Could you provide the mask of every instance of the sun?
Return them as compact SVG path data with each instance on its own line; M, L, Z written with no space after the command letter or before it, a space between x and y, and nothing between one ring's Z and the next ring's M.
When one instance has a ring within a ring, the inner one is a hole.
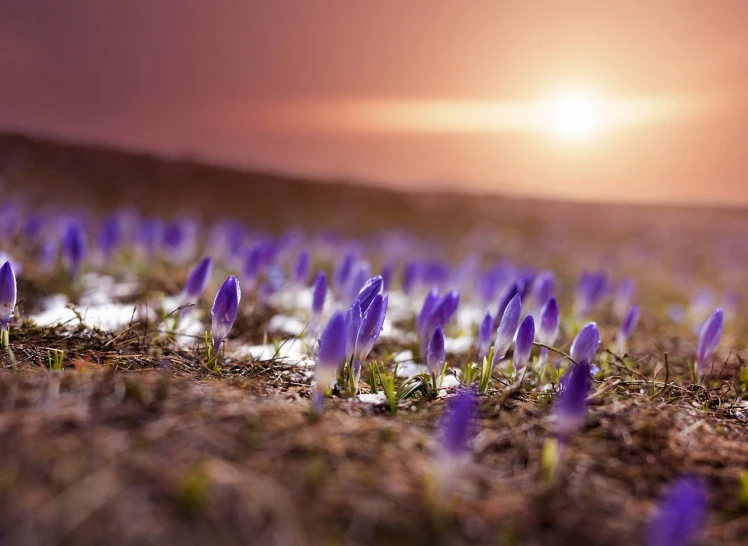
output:
M579 96L566 96L557 101L555 107L555 128L558 133L567 137L580 137L588 135L594 129L595 123L595 113L592 103L586 98Z

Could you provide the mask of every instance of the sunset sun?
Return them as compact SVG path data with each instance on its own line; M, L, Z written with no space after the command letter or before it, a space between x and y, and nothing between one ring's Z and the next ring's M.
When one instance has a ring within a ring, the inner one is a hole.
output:
M595 123L595 112L592 103L587 99L580 96L567 96L558 100L555 105L555 130L560 134L566 137L580 137L588 135L594 129Z

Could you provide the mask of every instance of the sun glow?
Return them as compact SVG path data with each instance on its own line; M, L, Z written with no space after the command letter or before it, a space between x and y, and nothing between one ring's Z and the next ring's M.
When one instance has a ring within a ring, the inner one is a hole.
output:
M596 122L596 113L591 102L587 99L580 96L567 96L558 100L555 106L555 128L558 133L567 137L580 137L588 135L595 128Z

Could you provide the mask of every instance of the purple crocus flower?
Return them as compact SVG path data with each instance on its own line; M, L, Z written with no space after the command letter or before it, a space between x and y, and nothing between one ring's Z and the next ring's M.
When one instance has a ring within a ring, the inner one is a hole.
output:
M518 328L522 309L522 303L520 294L516 294L506 307L497 330L494 345L494 352L491 366L491 370L502 359L504 358L513 340Z
M378 293L374 298L363 316L355 343L355 352L354 350L355 362L359 366L366 358L380 335L382 331L388 304L388 297L384 297Z
M702 374L707 362L711 358L719 343L722 334L724 323L724 315L722 309L718 308L709 318L702 327L699 336L697 350L698 373Z
M449 322L455 313L459 305L460 296L457 291L451 291L446 294L435 304L428 322L429 326L429 330L438 326L444 326Z
M262 245L254 245L248 253L244 261L242 271L243 277L248 284L248 286L254 286L256 283L262 271L264 265L263 260L263 250Z
M70 269L74 279L78 277L84 259L85 259L87 248L87 242L85 233L80 223L76 221L71 221L68 224L62 236L61 245L62 254Z
M522 369L529 361L535 336L535 325L532 315L527 315L520 325L516 335L515 348L513 358L513 363L515 370Z
M679 479L668 488L660 500L656 516L648 526L647 541L647 546L689 546L701 533L706 523L707 507L707 497L706 488L702 480L694 476L686 476Z
M630 309L637 289L635 281L629 277L620 282L616 290L613 303L613 313L617 318L622 319Z
M586 272L582 274L578 283L575 302L575 311L578 317L584 318L598 306L605 297L608 291L608 278L606 274L602 272Z
M194 302L198 300L202 294L210 278L212 271L212 258L208 256L202 259L194 268L186 281L183 291L183 300L186 302Z
M6 261L0 269L0 326L2 329L3 346L7 346L8 334L7 334L9 322L14 313L17 295L17 286L15 274L12 265L10 261Z
M316 393L314 397L314 407L317 412L321 409L322 401L325 393L336 372L341 365L345 357L347 333L345 320L341 312L336 312L328 323L320 338L315 370Z
M405 294L410 295L413 291L419 279L420 271L420 264L415 261L409 261L404 266L401 282L402 289Z
M586 324L573 340L570 350L570 355L574 363L581 365L583 364L589 366L593 362L600 343L600 332L595 322Z
M376 296L381 294L383 289L383 280L381 276L375 276L366 281L360 289L358 293L355 297L355 301L358 301L360 305L362 313L366 313L366 312Z
M556 341L559 334L560 312L556 298L551 298L544 305L540 312L540 322L538 332L538 341L546 345L553 345Z
M426 331L431 316L439 300L439 289L433 288L427 295L420 311L416 319L416 328L423 339L426 335Z
M441 420L440 428L441 436L441 455L443 462L449 464L457 462L469 453L472 430L472 421L475 413L476 405L472 395L467 391L460 391L460 393L450 401Z
M478 358L480 362L488 353L490 349L491 339L493 332L493 318L490 313L486 313L485 317L479 325L477 342Z
M333 273L332 280L333 287L338 295L342 294L344 289L348 284L356 257L355 253L351 252L347 252L336 266Z
M445 337L441 326L437 326L428 344L427 351L427 357L426 362L429 372L433 374L440 374L442 370L445 360Z
M556 435L561 444L567 443L584 423L586 416L587 404L586 400L590 389L590 373L588 364L576 364L572 362L569 366L561 380L561 390L558 395L554 408L556 420Z
M535 304L535 309L540 309L554 296L556 279L554 273L551 271L543 271L538 274L533 283L532 291Z
M320 271L317 275L312 286L312 315L320 315L323 310L327 293L327 277L325 271Z
M383 290L388 292L391 288L394 272L394 265L391 263L387 263L382 267L380 275L383 280Z
M355 350L357 337L361 327L363 316L360 304L356 299L349 309L345 317L346 328L347 332L347 339L345 351L345 356L346 360L350 360Z
M371 275L371 267L368 261L363 260L355 263L351 272L345 291L345 297L350 300L357 298L359 294L367 286L367 279L370 279Z
M616 352L619 354L624 354L627 349L627 342L637 325L640 317L640 310L638 306L634 304L630 309L624 318L617 334L616 341Z
M116 215L112 215L106 219L103 223L97 239L97 247L106 260L110 259L119 246L123 235L120 217Z
M220 345L231 329L237 316L238 307L241 297L241 292L238 279L234 275L230 275L224 282L219 289L216 295L211 312L212 316L212 327L211 331L213 339L213 344L214 352L217 352Z
M307 283L311 270L311 256L309 250L303 250L297 258L293 268L292 281L296 286L302 286Z
M520 294L520 291L517 283L513 281L507 288L502 295L499 301L495 325L500 322L505 313L507 308L509 304L516 296Z

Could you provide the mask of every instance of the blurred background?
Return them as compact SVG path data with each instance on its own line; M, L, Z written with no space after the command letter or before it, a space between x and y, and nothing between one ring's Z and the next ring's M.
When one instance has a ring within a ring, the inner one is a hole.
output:
M386 0L365 4L340 1L287 2L227 0L219 3L137 0L122 2L29 0L0 3L0 157L5 178L40 185L40 196L50 187L72 192L62 197L83 199L96 192L95 185L128 184L127 195L138 201L140 179L149 179L142 192L165 192L166 199L178 186L207 198L204 177L217 174L192 170L199 161L228 166L209 192L232 191L260 182L286 190L289 179L307 178L409 190L438 190L582 201L745 205L748 125L748 51L744 36L748 4L738 0L712 3L664 1L655 3L583 0L546 3L542 7L522 2L475 1L468 4ZM164 155L173 161L156 166L141 155L135 168L113 163L111 155L77 161L43 146L40 138ZM239 169L283 176L239 176Z

